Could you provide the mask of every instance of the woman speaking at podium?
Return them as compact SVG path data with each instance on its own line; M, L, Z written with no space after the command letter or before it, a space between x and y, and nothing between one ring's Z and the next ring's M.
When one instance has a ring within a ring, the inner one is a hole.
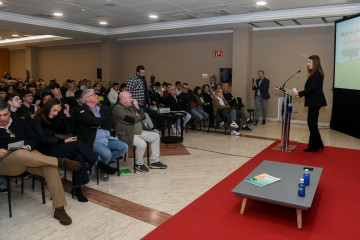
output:
M308 116L307 121L310 134L308 148L303 150L307 152L317 151L320 149L324 150L324 146L320 134L318 127L318 123L319 111L322 106L327 106L326 100L323 91L323 84L324 74L321 65L319 56L313 55L308 58L307 65L308 78L305 84L305 90L298 92L294 91L294 95L301 97L305 96L305 104L308 108Z

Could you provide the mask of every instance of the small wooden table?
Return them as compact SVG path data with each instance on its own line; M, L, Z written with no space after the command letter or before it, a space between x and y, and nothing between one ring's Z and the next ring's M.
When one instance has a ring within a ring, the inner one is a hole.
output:
M232 190L237 196L243 197L240 214L244 214L246 204L248 199L252 199L292 208L296 208L297 220L297 225L298 229L302 229L302 211L308 210L311 206L321 175L323 168L313 167L313 171L310 171L311 178L310 179L310 186L306 186L306 193L305 197L298 197L298 188L299 180L303 177L304 167L311 167L307 166L263 160L264 161L257 167L242 181ZM260 187L244 181L244 180L263 173L266 173L275 177L281 178L281 180L264 187Z

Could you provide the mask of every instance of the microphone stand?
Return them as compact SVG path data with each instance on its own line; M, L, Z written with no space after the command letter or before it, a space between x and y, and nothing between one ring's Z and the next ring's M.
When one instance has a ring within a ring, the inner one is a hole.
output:
M290 77L290 78L286 80L280 89L283 90L284 90L285 84L296 75L302 71L300 70L299 70L294 74Z

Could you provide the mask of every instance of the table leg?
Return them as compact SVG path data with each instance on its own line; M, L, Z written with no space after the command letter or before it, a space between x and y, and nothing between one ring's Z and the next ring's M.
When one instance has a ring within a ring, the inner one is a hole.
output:
M297 217L297 225L298 229L302 229L302 210L298 209L296 209Z
M243 198L241 207L240 214L242 214L243 216L244 212L246 206L247 198Z

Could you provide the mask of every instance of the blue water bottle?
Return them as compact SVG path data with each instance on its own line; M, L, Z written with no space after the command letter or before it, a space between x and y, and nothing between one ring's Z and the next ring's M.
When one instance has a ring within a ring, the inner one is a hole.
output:
M310 182L310 177L309 170L307 169L305 169L305 172L303 177L304 179L304 184L307 186L309 186Z
M290 102L288 105L288 109L287 109L289 114L293 113L292 112L292 105Z
M305 188L304 179L302 178L301 177L300 182L298 186L298 195L301 197L305 197Z

